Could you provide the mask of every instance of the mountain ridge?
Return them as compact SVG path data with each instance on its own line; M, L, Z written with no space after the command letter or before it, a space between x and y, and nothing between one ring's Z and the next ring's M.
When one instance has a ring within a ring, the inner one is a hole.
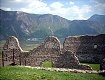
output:
M94 34L92 35L97 34L105 34L104 29L105 31L105 24L103 24L105 19L105 18L101 20L101 18L99 17L98 18L100 18L100 21L98 21L97 22L97 17L94 18L94 15L87 20L72 20L74 21L68 20L66 19L56 15L48 14L31 14L23 12L17 11L5 11L0 9L0 40L3 39L7 38L9 36L15 36L21 39L25 39L34 37L38 38L41 37L39 38L44 38L44 37L53 35L59 37L64 37L62 38L69 36L79 35ZM97 15L99 16L101 15ZM104 14L103 16L105 16ZM96 22L95 20L96 18Z

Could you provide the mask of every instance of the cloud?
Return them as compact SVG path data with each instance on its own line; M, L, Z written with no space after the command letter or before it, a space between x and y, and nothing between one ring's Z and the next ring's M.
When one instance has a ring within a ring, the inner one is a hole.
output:
M27 0L28 4L26 7L20 8L21 11L32 13L41 14L49 13L50 12L50 8L48 7L47 3L45 3L39 0L33 0L35 1L31 0L29 3Z
M21 2L23 0L14 0L17 2Z
M84 5L81 7L75 5L73 1L72 3L73 3L72 7L70 3L70 5L66 7L61 3L59 2L60 3L56 2L54 3L53 3L49 6L53 7L54 9L51 10L51 14L59 15L65 18L73 20L74 19L86 19L89 17L85 17L85 14L89 14L87 13L91 12L91 6L87 5ZM55 4L59 4L60 5L55 5ZM52 6L52 5L53 5L54 6Z
M84 16L89 13L90 11L91 13L91 6L87 5L77 6L76 3L75 5L73 1L69 1L68 4L69 5L64 4L60 2L54 2L49 4L45 2L42 0L3 0L8 2L9 3L4 2L6 3L2 3L2 7L3 6L6 8L1 7L3 8L1 9L8 10L15 10L22 11L30 13L41 14L46 14L50 13L51 14L58 15L67 19L73 20L74 19L86 19L88 18Z
M27 2L38 1L43 1L41 0L12 0L10 1L19 2Z
M74 2L70 1L70 5L74 5Z
M95 2L104 4L103 3L105 4L105 0L92 0Z
M1 7L1 9L3 9L7 11L11 11L11 8Z
M87 5L84 5L81 7L74 5L70 7L69 7L66 15L64 15L72 18L70 19L87 19L87 17L85 17L87 13L88 14L90 11L91 13L91 7Z
M50 5L51 7L56 9L60 8L64 6L62 3L58 2L55 2Z
M92 0L93 5L92 8L93 12L99 14L105 14L105 0Z

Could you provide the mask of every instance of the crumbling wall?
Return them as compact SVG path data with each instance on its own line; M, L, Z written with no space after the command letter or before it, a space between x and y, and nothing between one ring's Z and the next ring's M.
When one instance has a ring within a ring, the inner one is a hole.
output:
M86 65L80 64L80 63L78 59L75 55L76 54L71 53L73 52L67 51L65 53L61 54L60 55L56 63L56 67L60 68L64 68L77 69L88 70L92 70L92 68L90 66L85 64Z
M100 70L105 70L105 60L104 58L100 64Z
M54 64L57 58L61 53L61 52L60 48L61 49L60 45L61 47L60 42L57 38L58 37L51 36L49 37L47 37L43 43L41 45L34 49L30 52L30 58L32 58L32 60L30 62L32 63L31 66L41 66L43 61L48 60L52 62L54 67L55 65Z
M69 50L75 54L76 54L76 55L79 59L80 61L91 62L97 63L101 63L102 59L105 58L105 36L103 33L102 35L94 36L87 36L89 35L83 36L77 36L67 37L64 42L63 47L64 45L64 50L68 51Z
M20 46L19 42L17 38L13 36L9 37L6 41L6 42L3 47L3 50L13 49L17 49L21 51L23 51L21 47Z
M19 42L17 38L13 36L12 36L7 39L5 44L4 45L2 54L3 53L2 55L3 59L2 58L3 64L4 65L6 64L4 62L8 63L7 62L9 63L10 62L14 64L19 64L20 60L20 54L23 50L21 48L19 44Z
M13 37L9 37L9 38L4 46L3 55L3 60L8 57L7 61L11 61L16 64L20 65L31 66L41 66L43 62L43 61L47 60L52 62L53 67L67 68L82 69L86 69L91 70L91 68L90 67L86 65L82 65L80 64L78 59L73 52L64 51L64 49L62 52L61 47L61 46L60 42L57 37L51 36L50 36L46 38L45 41L36 48L35 48L29 52L24 51L20 48L19 43L17 39L18 38Z

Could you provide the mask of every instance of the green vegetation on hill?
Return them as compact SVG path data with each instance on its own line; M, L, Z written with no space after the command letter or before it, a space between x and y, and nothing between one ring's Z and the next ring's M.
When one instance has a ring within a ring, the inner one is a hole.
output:
M22 40L24 40L28 38L43 38L50 35L50 36L53 35L59 37L64 38L68 36L80 35L93 34L93 35L96 34L105 34L105 15L96 15L91 17L90 19L86 20L75 20L71 21L56 15L48 14L41 14L43 15L35 14L30 14L23 12L21 12L17 14L17 11L8 11L0 10L0 14L3 16L0 16L1 23L0 24L0 40L5 39L9 36L16 36L18 38ZM17 17L20 16L22 17ZM9 22L8 20L9 18ZM21 15L22 14L24 15Z
M0 80L105 80L105 77L102 76L97 74L87 74L79 73L65 72L60 72L52 71L38 70L24 67L14 66L7 66L5 67L0 67Z

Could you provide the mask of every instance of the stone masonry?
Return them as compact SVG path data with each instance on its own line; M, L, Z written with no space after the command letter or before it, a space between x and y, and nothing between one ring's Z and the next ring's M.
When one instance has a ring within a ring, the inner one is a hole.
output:
M100 70L105 70L105 59L103 59L100 65Z
M78 57L80 61L86 62L101 63L101 62L105 57L105 35L103 34L96 36L87 36L89 35L83 36L77 36L67 37L64 42L63 44L64 48L64 50L68 50L67 51L69 50L73 53Z
M78 37L66 38L64 42L63 49L61 49L61 45L60 42L57 37L51 36L47 37L44 42L43 42L36 48L35 48L32 50L28 52L22 50L19 44L19 42L17 38L12 36L13 37L9 37L6 42L3 48L2 59L4 65L6 61L14 63L18 65L33 66L41 66L44 61L47 60L52 62L53 67L64 68L78 69L87 70L91 70L91 67L87 66L89 65L84 65L80 64L80 63L77 57L80 56L79 58L81 61L81 55L82 57L81 53L80 55L78 55L79 53L77 52L82 52L82 54L88 54L89 54L88 56L87 56L83 58L87 58L82 60L90 60L90 59L94 61L94 58L92 57L90 55L91 54L97 55L95 54L102 56L100 59L101 60L105 56L103 51L101 54L101 50L104 51L105 46L103 41L104 41L102 37L104 35L100 35L100 36L90 36L90 39L89 36L86 36L85 39L82 35L82 37ZM92 52L99 49L100 53L99 55L98 51L96 54ZM93 44L90 48L89 44L90 45ZM91 51L90 51L87 50L93 50ZM86 51L88 51L88 52L86 53ZM89 59L89 56L91 57ZM100 48L99 46L100 43ZM95 39L93 38L95 37ZM87 38L87 42L86 40Z

